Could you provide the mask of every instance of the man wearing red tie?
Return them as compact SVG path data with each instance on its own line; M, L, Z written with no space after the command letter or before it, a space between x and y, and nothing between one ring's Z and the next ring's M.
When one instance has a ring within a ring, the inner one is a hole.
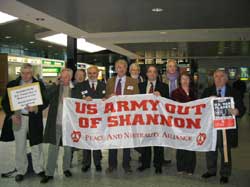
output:
M144 82L139 84L139 85L140 94L146 94L152 93L156 95L157 96L161 96L167 98L169 97L169 92L168 85L157 80L158 72L157 67L152 65L150 65L147 69L147 81ZM160 174L162 173L162 166L164 158L164 151L163 147L154 146L154 161L155 173ZM137 170L141 172L148 168L150 168L151 162L151 147L144 147L146 148L142 148L142 165Z
M85 81L76 85L76 92L77 98L82 99L86 99L84 100L90 101L93 99L100 99L104 98L106 91L106 84L101 81L97 80L98 78L99 70L97 66L90 66L87 70L88 80ZM91 167L91 150L85 150L84 148L83 153L83 163L82 172L88 172ZM102 170L101 163L101 159L102 155L101 150L94 150L93 153L93 158L95 166L97 172L101 172Z
M117 74L117 76L110 78L107 83L106 90L106 98L113 96L139 94L139 91L137 81L136 81L130 77L126 76L128 66L126 61L123 59L118 59L115 63L115 70ZM107 173L111 173L115 170L117 169L117 149L110 149L109 152L109 166L106 171ZM123 162L122 164L125 172L127 173L131 173L132 171L129 163L130 159L130 150L128 147L127 149L123 149Z

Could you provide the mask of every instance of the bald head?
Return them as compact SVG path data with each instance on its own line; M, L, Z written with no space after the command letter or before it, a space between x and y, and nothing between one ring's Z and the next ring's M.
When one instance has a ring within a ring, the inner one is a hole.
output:
M98 78L99 70L97 66L91 66L87 69L88 79L92 81L96 81Z

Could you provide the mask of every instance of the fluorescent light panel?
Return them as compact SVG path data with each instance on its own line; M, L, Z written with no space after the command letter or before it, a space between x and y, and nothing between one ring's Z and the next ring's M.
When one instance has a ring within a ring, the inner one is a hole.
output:
M88 42L83 38L79 38L78 40L77 38L77 49L82 51L86 51L91 53L101 51L106 49L104 48L99 46ZM62 33L58 33L60 34L57 34L41 38L43 40L52 43L64 46L67 46L67 35Z
M1 24L13 21L18 19L19 18L10 15L6 13L0 11L0 24Z

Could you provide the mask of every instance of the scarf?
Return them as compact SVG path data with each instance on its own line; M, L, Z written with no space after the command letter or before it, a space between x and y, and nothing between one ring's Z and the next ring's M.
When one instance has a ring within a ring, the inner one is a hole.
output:
M176 89L177 87L177 86L176 82L179 76L179 72L177 71L174 73L167 73L167 78L169 81L169 91L170 97L172 92L172 91Z

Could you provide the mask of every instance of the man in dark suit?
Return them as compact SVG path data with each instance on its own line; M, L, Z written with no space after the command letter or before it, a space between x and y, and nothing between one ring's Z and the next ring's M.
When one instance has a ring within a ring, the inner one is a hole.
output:
M106 98L117 95L128 95L139 94L139 90L137 82L133 78L126 76L127 69L128 67L127 62L123 59L118 59L115 63L115 68L117 75L116 77L113 77L108 80L106 88ZM117 169L117 149L110 149L109 152L109 166L106 171L107 173L111 173L115 170ZM127 173L131 173L132 171L129 163L130 159L130 150L130 148L123 149L123 167L125 172Z
M218 130L217 133L217 142L216 151L211 151L206 153L207 168L207 172L202 175L202 178L209 178L213 176L216 176L217 168L217 163L218 151L220 152L221 156L221 166L220 173L221 177L220 179L220 183L225 184L223 183L228 183L228 179L231 174L232 165L231 152L231 148L236 147L237 147L238 142L237 129L229 129L231 130L226 130L228 150L228 163L225 163L224 159L223 144L222 130ZM238 92L230 87L227 83L228 79L227 74L222 70L219 69L214 72L213 78L214 76L214 85L211 87L205 89L202 95L202 98L209 97L209 96L226 97L233 97L235 105L235 109L230 109L229 112L237 117L240 117L244 115L245 109L242 99Z
M106 93L106 87L105 83L102 82L97 80L98 76L99 70L97 66L92 66L87 69L88 80L85 81L76 85L76 88L77 98L84 99L88 101L90 101L93 99L100 99L104 97ZM83 163L82 172L86 172L90 169L91 165L91 150L83 150ZM93 158L96 169L98 172L102 171L101 162L101 150L94 150L93 153Z
M156 67L152 65L150 65L147 69L147 81L144 82L139 84L139 85L140 94L152 93L158 96L161 96L167 98L169 97L169 94L168 85L157 80L158 72ZM155 172L158 174L162 173L162 166L164 158L164 149L165 148L156 146L155 148L154 146L154 162ZM146 148L142 148L142 165L137 169L140 171L144 171L145 169L150 168L151 158L151 147L144 147Z

